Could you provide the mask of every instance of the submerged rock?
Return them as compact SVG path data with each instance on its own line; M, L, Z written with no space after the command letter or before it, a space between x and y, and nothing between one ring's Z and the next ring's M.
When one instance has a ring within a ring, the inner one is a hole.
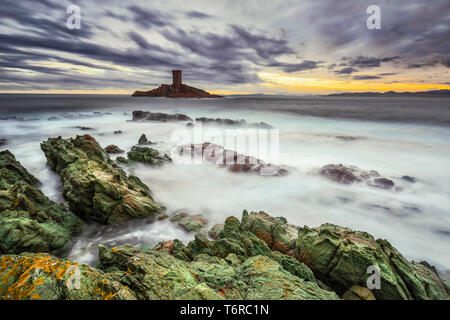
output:
M365 181L367 185L378 188L383 189L392 189L395 185L393 181L383 177L376 171L366 171L362 170L355 166L345 166L341 164L330 164L326 165L320 169L320 174L325 177L333 181L343 184L349 184L361 182Z
M139 139L138 142L139 145L149 145L154 144L154 143L148 140L145 134L142 134Z
M142 163L147 164L160 166L164 164L166 161L170 162L171 158L166 154L161 153L155 149L147 147L143 147L133 146L130 152L127 153L127 157L131 160Z
M205 219L198 215L191 215L187 213L183 212L182 212L173 216L168 219L172 222L176 223L183 229L188 232L197 232L201 230L207 225L207 221Z
M117 224L136 219L142 219L148 217L156 216L163 208L152 199L150 189L135 176L129 176L112 161L103 149L99 145L94 138L89 135L85 135L69 139L51 138L41 144L41 148L47 157L47 162L51 168L59 174L63 183L63 195L72 210L82 217L94 220L104 224Z
M7 143L7 139L3 138L0 138L0 146L2 146L6 144Z
M61 260L51 256L39 254L25 254L21 255L5 255L0 257L0 299L11 300L123 300L134 300L137 298L131 290L117 281L110 276L99 270L67 260Z
M140 111L133 111L132 114L132 121L140 121L144 120L149 121L157 121L161 122L176 121L193 121L191 118L184 114L170 114L158 112Z
M108 153L113 154L117 154L124 153L125 151L121 149L116 145L108 145L104 150Z
M267 164L263 161L254 157L246 156L231 150L228 150L219 145L208 142L201 144L191 144L178 146L175 151L180 157L188 157L188 159L192 159L192 157L196 157L208 163L227 167L230 172L242 172L255 173L266 176L281 176L287 174L287 170L278 166L270 164Z
M229 125L227 126L242 126L258 128L267 129L271 129L274 128L270 125L264 122L254 123L247 123L245 119L237 120L228 119L216 118L212 118L200 117L195 119L195 121L204 124Z
M30 252L46 252L56 254L61 253L71 245L71 236L80 233L83 228L83 222L71 212L66 210L63 206L50 200L35 186L38 182L15 158L9 151L2 151L0 157L0 254Z

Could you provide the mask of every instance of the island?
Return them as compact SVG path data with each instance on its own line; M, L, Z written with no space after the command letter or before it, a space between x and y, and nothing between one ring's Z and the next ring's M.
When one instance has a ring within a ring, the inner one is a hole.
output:
M163 84L159 87L148 91L136 91L131 95L134 97L158 97L181 98L223 98L218 95L211 94L201 89L189 86L182 83L182 70L172 70L173 76L173 82L171 85L167 84Z
M349 93L343 93L331 94L327 96L340 97L414 97L437 98L450 98L450 90L443 90L437 90L418 92L397 92L393 91L383 92L371 92Z

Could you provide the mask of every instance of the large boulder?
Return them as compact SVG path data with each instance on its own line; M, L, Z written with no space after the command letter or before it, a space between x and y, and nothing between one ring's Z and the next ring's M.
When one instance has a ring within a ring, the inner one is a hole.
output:
M388 241L380 239L376 240L369 234L330 224L324 224L314 229L307 227L301 228L299 232L296 250L298 259L308 265L313 271L316 277L324 282L341 295L355 285L366 287L368 278L373 275L374 271L368 268L373 266L380 271L380 289L373 289L372 292L377 299L414 299L418 300L433 299L450 299L444 284L433 270L407 261Z
M84 224L78 217L61 205L50 200L35 186L38 182L15 158L9 151L2 151L0 155L0 254L16 254L24 252L46 252L56 254L61 253L71 245L71 236L81 232Z
M99 145L94 138L89 135L85 135L69 139L51 138L41 144L41 148L45 153L49 166L60 175L63 185L63 196L68 202L70 207L75 213L84 218L94 220L104 224L117 224L132 220L156 216L163 208L153 200L150 190L137 176L129 176L112 161L103 149Z
M134 293L128 288L117 281L110 276L99 270L67 260L61 260L49 255L37 254L24 254L22 255L8 255L0 256L0 299L13 300L62 300L132 300L136 299Z

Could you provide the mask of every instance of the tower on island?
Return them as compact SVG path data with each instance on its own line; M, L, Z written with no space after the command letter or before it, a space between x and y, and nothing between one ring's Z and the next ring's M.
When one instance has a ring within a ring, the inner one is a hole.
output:
M176 87L180 87L182 84L182 70L172 70L173 76L173 86Z

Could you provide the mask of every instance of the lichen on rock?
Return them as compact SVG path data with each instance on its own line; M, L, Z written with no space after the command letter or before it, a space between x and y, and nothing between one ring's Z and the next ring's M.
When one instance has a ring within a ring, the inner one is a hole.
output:
M50 200L35 186L39 181L21 165L9 151L2 151L0 157L0 254L17 254L23 252L44 252L56 254L61 253L71 245L71 236L81 232L84 224L78 217L61 205Z
M117 224L132 220L153 217L164 208L154 201L149 188L136 176L129 176L109 158L109 157L90 134L69 139L51 138L40 145L46 156L49 166L60 175L63 185L63 196L68 202L71 209L80 216L84 218L97 221L104 224Z

